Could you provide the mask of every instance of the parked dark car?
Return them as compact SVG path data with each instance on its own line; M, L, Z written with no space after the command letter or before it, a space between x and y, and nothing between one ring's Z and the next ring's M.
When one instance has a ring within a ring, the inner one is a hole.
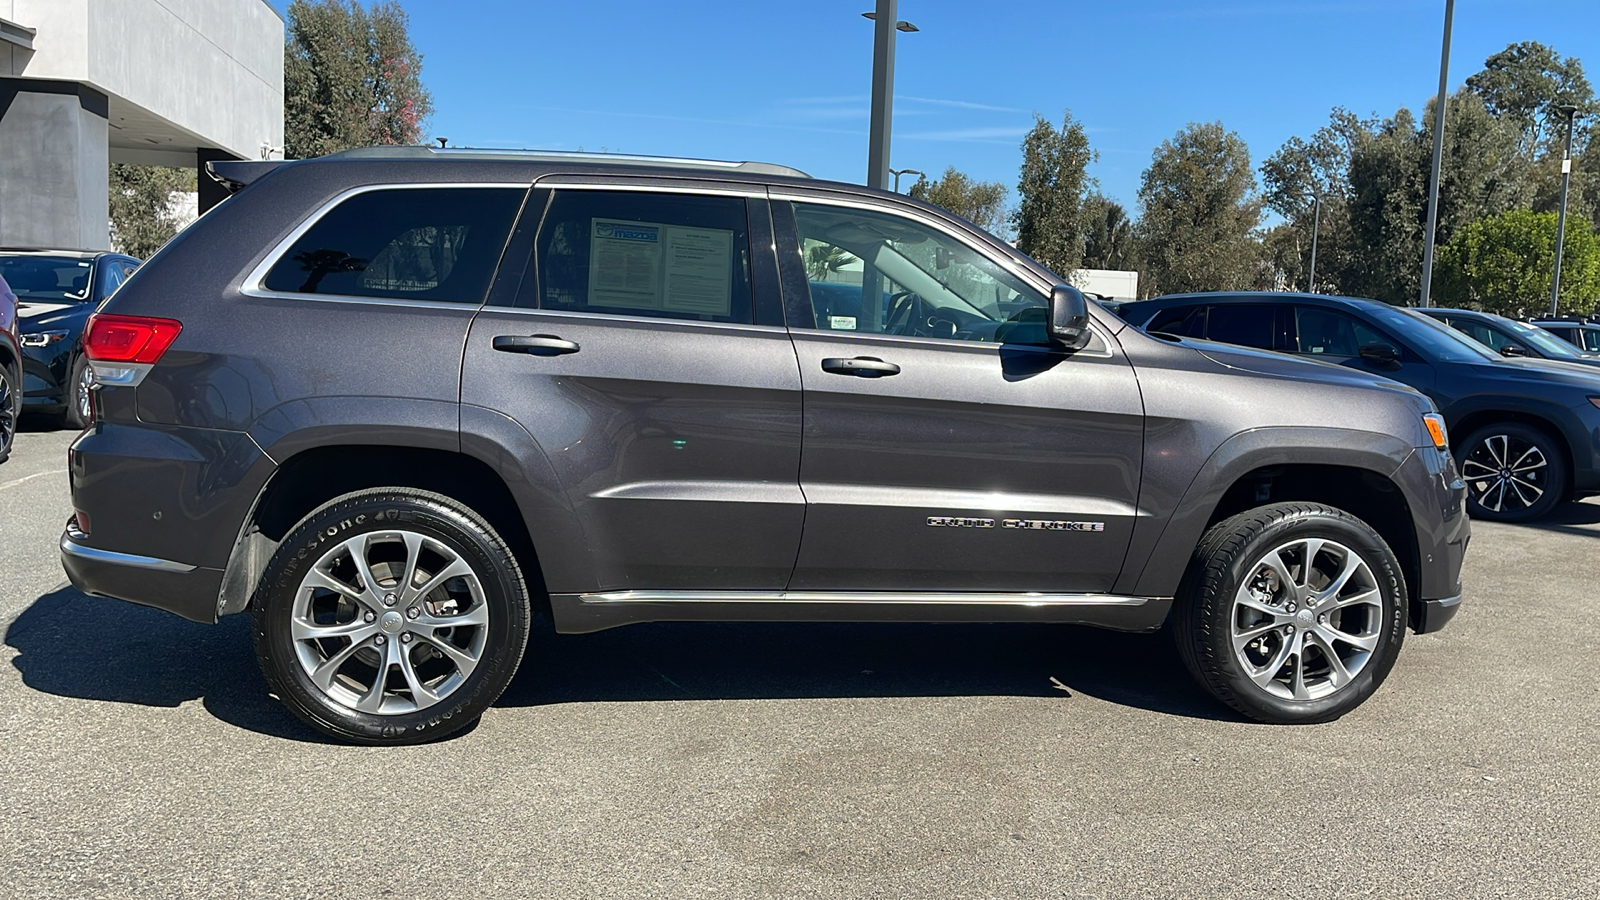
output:
M1600 353L1600 323L1589 317L1569 317L1560 319L1534 319L1530 323L1550 332L1559 338L1586 352Z
M1442 308L1418 308L1416 312L1441 321L1504 357L1525 357L1600 366L1600 353L1585 352L1542 329L1529 324L1494 314L1477 311Z
M110 295L141 262L127 255L101 251L0 248L0 271L18 297L23 373L24 410L54 415L69 427L82 428L89 419L91 372L82 353L82 332L89 316L104 298Z
M14 444L18 419L22 406L22 393L21 354L18 332L15 298L0 275L0 464L8 459Z
M1469 488L1469 508L1474 516L1507 521L1533 520L1550 512L1559 502L1600 493L1600 446L1590 436L1600 428L1600 375L1584 364L1502 357L1443 323L1414 311L1371 300L1304 294L1243 292L1168 296L1125 306L1120 313L1149 333L1208 339L1296 355L1393 379L1416 388L1434 399L1453 433L1466 437L1453 442L1456 459Z
M1394 665L1406 629L1436 631L1456 612L1469 523L1442 421L1426 396L1389 380L1273 354L1157 340L1129 327L1012 247L945 211L894 193L813 180L783 166L576 155L500 154L412 148L354 151L316 160L211 164L238 192L174 239L91 318L85 345L96 372L96 422L70 448L73 515L60 542L68 575L82 590L160 607L201 622L250 610L257 654L273 692L311 726L345 740L399 744L451 733L479 717L517 670L534 612L548 612L558 632L586 632L643 621L1031 621L1151 632L1170 620L1183 658L1204 686L1245 715L1272 722L1324 722L1356 707ZM833 258L849 266L807 269L806 260Z

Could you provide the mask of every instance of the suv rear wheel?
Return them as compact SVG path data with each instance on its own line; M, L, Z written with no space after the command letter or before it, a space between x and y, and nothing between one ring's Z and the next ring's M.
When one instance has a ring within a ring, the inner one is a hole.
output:
M1174 616L1180 653L1194 676L1219 699L1251 718L1272 723L1314 723L1336 719L1360 704L1377 689L1395 662L1404 637L1406 597L1399 564L1381 537L1363 522L1340 510L1310 503L1280 503L1251 510L1217 524L1201 539L1183 583Z
M1516 422L1504 422L1480 428L1467 437L1457 450L1458 468L1468 488L1468 512L1471 517L1499 521L1526 521L1542 517L1560 502L1565 490L1566 471L1560 445L1544 431Z
M9 457L14 443L22 401L20 385L15 383L14 376L10 368L0 361L0 464Z
M254 637L258 658L270 686L298 717L322 732L340 739L375 744L414 743L447 735L473 723L509 684L526 646L531 611L523 578L511 550L485 520L447 496L409 489L381 488L344 495L319 508L293 529L272 559L254 601Z

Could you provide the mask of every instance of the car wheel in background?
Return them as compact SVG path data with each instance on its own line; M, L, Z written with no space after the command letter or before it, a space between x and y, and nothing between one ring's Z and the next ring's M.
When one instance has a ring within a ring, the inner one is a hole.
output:
M528 637L530 609L525 583L512 551L485 520L447 496L405 488L381 488L347 494L324 505L292 529L272 559L253 600L254 636L258 659L271 688L300 719L331 737L367 744L408 744L439 738L472 724L508 685L522 657Z
M1338 509L1313 503L1279 503L1241 513L1212 527L1198 545L1177 597L1172 628L1183 659L1196 679L1219 699L1249 717L1265 722L1291 724L1324 722L1338 718L1362 703L1379 687L1399 655L1406 625L1406 592L1399 563L1385 541L1365 523Z
M69 378L64 390L62 420L67 427L79 429L85 428L92 418L92 406L93 370L85 356L79 354L74 359L69 371Z
M1559 443L1543 431L1520 423L1506 422L1479 428L1456 447L1458 469L1468 488L1468 513L1473 518L1511 522L1526 521L1542 517L1561 501L1565 491L1566 473L1565 460Z
M16 382L13 372L8 368L0 365L0 463L4 462L10 455L15 439L22 398L20 387Z

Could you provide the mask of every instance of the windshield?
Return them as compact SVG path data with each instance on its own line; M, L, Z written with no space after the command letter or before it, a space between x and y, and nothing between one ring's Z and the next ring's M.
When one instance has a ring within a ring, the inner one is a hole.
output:
M1486 360L1498 361L1498 357L1482 345L1445 324L1429 317L1406 309L1386 306L1370 306L1366 309L1379 321L1394 330L1398 336L1413 343L1428 356L1447 362L1478 362Z
M1515 335L1525 343L1551 358L1572 360L1585 358L1573 346L1542 329L1509 319L1497 321L1503 328Z
M88 300L90 294L93 266L92 260L70 257L24 256L0 256L0 278L4 278L13 293L22 301L76 302Z

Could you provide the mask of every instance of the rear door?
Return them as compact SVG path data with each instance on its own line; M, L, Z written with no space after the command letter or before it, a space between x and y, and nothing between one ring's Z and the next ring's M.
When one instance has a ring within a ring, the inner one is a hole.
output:
M773 210L790 318L805 394L805 428L800 479L807 501L805 531L791 588L818 591L1106 592L1120 571L1134 521L1143 443L1142 405L1132 369L1115 344L1097 330L1092 347L1070 354L1044 340L1044 293L980 240L916 210L805 193L775 200Z
M805 508L798 484L801 415L800 384L793 347L783 326L766 203L761 189L703 183L669 184L571 178L538 183L550 191L539 213L527 268L513 297L494 297L474 321L465 348L462 403L499 411L521 423L543 449L582 525L593 579L547 586L556 594L612 590L782 590L793 568Z

